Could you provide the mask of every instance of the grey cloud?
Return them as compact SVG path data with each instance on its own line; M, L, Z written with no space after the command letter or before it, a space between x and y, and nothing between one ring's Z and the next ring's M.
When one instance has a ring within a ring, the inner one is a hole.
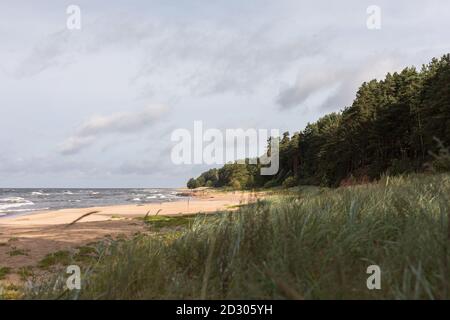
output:
M65 28L58 31L42 37L37 43L35 43L27 55L21 60L10 74L19 78L33 76L49 69L67 65L75 62L79 59L81 55L94 53L113 48L116 50L121 49L126 50L141 45L144 40L154 36L153 26L147 23L135 24L132 19L114 15L112 16L105 16L90 24L83 24L82 30L72 31ZM115 23L111 23L113 19Z
M15 76L19 78L31 76L35 75L49 68L50 68L65 64L68 62L68 58L67 54L71 45L74 44L74 40L68 30L61 30L63 31L56 32L44 38L32 48L31 52L21 61L12 73Z
M317 69L300 73L294 85L281 91L276 99L276 101L281 107L285 109L300 105L313 95L328 88L338 85L347 78L347 71L343 70Z
M152 78L166 72L170 77L171 85L176 87L181 91L188 89L195 95L205 95L230 92L235 93L246 93L250 92L264 83L269 83L279 78L282 73L290 68L292 64L304 57L313 56L327 48L333 35L332 31L326 28L311 36L295 36L284 39L270 32L270 26L238 29L233 26L216 25L212 24L202 28L196 25L187 27L181 26L173 26L165 32L165 36L149 42L146 48L146 57L135 81L145 81L150 89L165 82L163 77Z
M123 162L123 163L112 170L112 173L120 175L135 175L139 176L141 175L150 176L167 177L172 178L179 175L184 176L197 176L204 171L211 168L211 166L203 165L175 165L171 162L170 157L166 158L155 157L147 160L136 160Z
M113 170L112 172L116 174L125 175L161 175L168 174L172 175L183 174L186 168L177 167L172 165L170 158L165 159L161 159L160 157L155 156L145 160L138 160L128 161L124 162Z
M110 134L124 134L135 133L145 129L156 122L159 119L168 111L168 107L161 105L155 105L136 112L127 112L117 113L106 116L95 116L89 119L79 127L75 134L64 141L60 147L60 152L65 155L75 154L98 140L102 136Z
M313 34L286 37L277 35L280 30L275 28L275 22L257 25L237 26L219 23L215 21L203 21L193 22L188 25L179 22L155 21L151 23L117 15L105 16L88 25L84 25L80 31L61 30L41 39L24 59L20 61L13 73L19 77L33 76L46 70L75 62L83 55L107 51L112 49L116 51L136 49L140 54L138 61L140 65L139 70L131 81L142 86L144 91L156 94L167 89L200 95L204 95L227 92L244 93L252 91L261 84L275 79L301 58L315 55L326 50L335 32L326 27Z
M134 174L141 175L148 175L155 174L162 171L162 166L160 161L152 160L154 161L148 160L142 161L131 161L125 162L113 170L113 173L117 174L126 175Z
M319 68L317 65L315 70L310 68L300 72L294 84L282 89L276 98L276 103L283 109L289 109L301 106L308 107L306 101L315 95L322 94L325 98L317 102L315 106L318 110L323 110L344 108L350 104L354 98L358 87L365 81L369 81L375 78L378 79L383 78L385 73L407 66L402 66L400 56L393 54L388 57L372 57L363 61L352 61L352 65L336 66L336 61L323 63Z
M0 172L17 175L24 175L40 173L40 174L59 173L75 173L75 172L87 174L93 174L97 172L96 166L94 163L87 161L80 161L67 159L63 159L59 157L47 156L32 156L34 157L16 159L3 157L0 163Z

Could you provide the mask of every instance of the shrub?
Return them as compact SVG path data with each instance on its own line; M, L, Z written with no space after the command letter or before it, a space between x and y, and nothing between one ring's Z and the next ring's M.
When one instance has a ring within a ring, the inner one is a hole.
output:
M445 172L450 171L450 153L449 149L444 146L443 142L436 138L435 139L436 143L437 142L439 150L438 154L431 152L430 153L433 158L433 160L431 163L431 169L436 172Z
M194 189L199 187L199 185L196 179L192 178L190 179L189 180L187 184L187 187L190 189Z
M291 176L290 176L283 181L282 186L285 188L289 188L294 187L298 185L297 179L295 177Z
M264 188L271 188L275 187L279 185L278 181L274 180L270 180L264 184Z
M402 174L409 173L414 171L412 164L412 160L410 159L393 159L391 162L391 166L388 168L387 173L389 175L397 175Z
M231 187L235 190L240 190L242 186L241 187L241 183L237 180L232 180L230 183L230 187Z

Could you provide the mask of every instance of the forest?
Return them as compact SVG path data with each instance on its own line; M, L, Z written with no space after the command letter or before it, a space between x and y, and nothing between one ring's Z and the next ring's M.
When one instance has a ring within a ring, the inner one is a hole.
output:
M260 176L260 165L248 164L228 163L218 169L214 168L202 173L199 177L190 179L187 184L188 188L207 187L228 187L235 189L267 188L276 186L291 187L299 185L313 185L333 187L368 182L378 179L383 175L391 176L408 173L425 172L432 166L433 170L444 171L450 170L446 162L439 163L443 156L438 154L446 151L450 143L450 53L435 59L418 70L415 66L405 68L400 72L388 73L383 80L372 80L361 85L351 106L343 107L340 112L331 113L306 126L303 130L292 134L285 132L279 139L279 157L280 165L278 173L273 176ZM270 155L270 138L267 151Z

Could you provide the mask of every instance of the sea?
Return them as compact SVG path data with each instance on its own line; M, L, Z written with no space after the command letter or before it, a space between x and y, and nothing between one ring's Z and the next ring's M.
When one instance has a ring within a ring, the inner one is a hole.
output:
M13 215L26 215L38 211L53 210L69 208L80 208L98 206L103 206L127 204L138 204L156 203L181 200L186 198L176 189L159 188L125 189L44 189L0 188L0 218Z

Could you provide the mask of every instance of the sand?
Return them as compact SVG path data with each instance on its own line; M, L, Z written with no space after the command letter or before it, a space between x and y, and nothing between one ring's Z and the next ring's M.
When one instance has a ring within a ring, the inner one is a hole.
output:
M56 210L34 213L30 215L0 218L0 267L9 267L13 271L17 272L21 267L36 266L39 261L48 254L60 250L69 250L93 242L100 241L106 237L129 236L139 232L144 232L148 229L141 220L134 218L145 216L148 211L152 216L159 211L159 215L190 214L202 212L206 213L221 210L232 210L236 205L252 201L254 195L242 192L224 193L201 191L195 193L187 200L139 205L124 205ZM92 211L96 212L71 225L71 223L85 214Z

